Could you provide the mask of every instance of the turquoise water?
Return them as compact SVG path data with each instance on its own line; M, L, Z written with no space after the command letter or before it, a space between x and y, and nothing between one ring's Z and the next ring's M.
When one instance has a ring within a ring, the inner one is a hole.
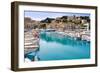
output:
M64 60L79 59L86 59L90 58L90 42L79 40L77 40L71 37L62 35L58 33L54 32L42 32L40 35L40 41L39 45L40 43L40 49L39 47L38 51L32 52L27 55L30 60L33 60L31 59L35 57L33 56L37 57L37 59L41 61L54 60ZM34 54L35 52L35 56Z

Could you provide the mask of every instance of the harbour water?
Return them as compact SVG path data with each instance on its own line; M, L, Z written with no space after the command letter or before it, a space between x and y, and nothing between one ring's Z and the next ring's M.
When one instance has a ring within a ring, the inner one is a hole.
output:
M40 35L40 40L39 44L40 46L37 51L32 52L27 55L30 60L34 60L32 59L36 57L38 60L38 61L42 61L57 60L66 60L81 59L89 59L90 57L90 42L89 42L82 40L77 40L71 37L64 35L60 35L59 33L53 32L41 32Z

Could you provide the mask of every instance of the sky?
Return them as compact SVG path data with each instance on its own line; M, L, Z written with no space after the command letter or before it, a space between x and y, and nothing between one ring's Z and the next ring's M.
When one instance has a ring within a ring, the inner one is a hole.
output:
M53 12L39 11L24 11L24 17L29 17L33 20L41 21L42 20L48 17L49 18L53 18L65 16L74 16L72 15L79 16L90 16L90 14L84 13L75 13L61 12Z

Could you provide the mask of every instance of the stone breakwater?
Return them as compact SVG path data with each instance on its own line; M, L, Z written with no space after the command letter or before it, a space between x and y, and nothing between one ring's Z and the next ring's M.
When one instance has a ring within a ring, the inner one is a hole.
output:
M32 29L31 31L28 31L24 33L24 48L25 54L36 50L39 46L39 39L35 34L37 33L33 33ZM34 31L35 31L35 30L34 29Z
M85 40L90 42L90 32L88 31L80 31L82 32L76 31L67 31L63 32L59 31L55 31L60 34L65 35L72 37L76 39Z

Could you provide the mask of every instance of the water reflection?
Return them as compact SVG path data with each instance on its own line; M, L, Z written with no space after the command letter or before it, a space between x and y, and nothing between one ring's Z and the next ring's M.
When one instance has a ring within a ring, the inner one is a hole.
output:
M24 57L30 59L32 61L37 61L38 60L39 62L40 59L38 55L39 49L40 48L34 48L36 49L31 49L31 52L25 54ZM29 50L28 48L27 50Z
M40 36L41 39L46 41L47 43L51 42L55 42L63 45L69 45L73 46L77 45L80 46L85 45L89 45L90 43L90 42L79 40L75 40L77 39L64 35L59 35L58 33L52 32L48 32L44 33L41 33Z

